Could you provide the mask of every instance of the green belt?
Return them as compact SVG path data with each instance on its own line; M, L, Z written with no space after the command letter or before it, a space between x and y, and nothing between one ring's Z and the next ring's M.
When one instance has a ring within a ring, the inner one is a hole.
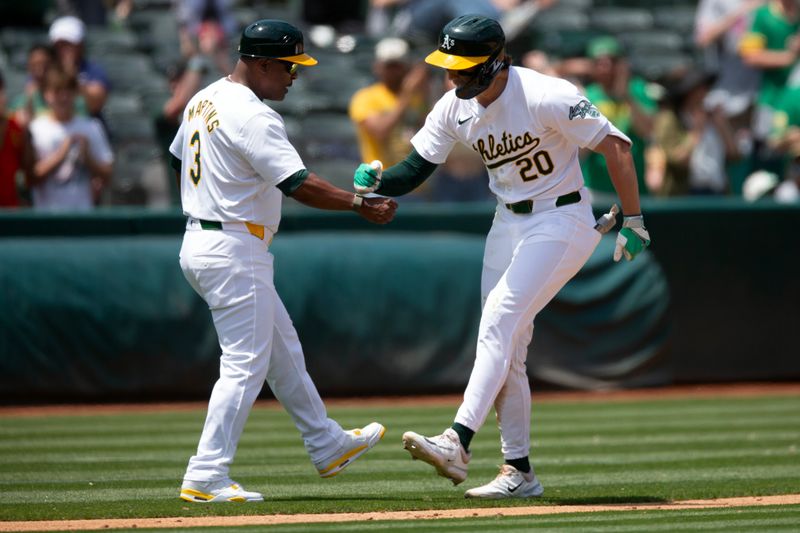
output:
M508 209L517 214L529 214L533 212L534 200L526 200L504 205L508 208ZM574 191L574 192L563 195L556 199L555 206L559 207L580 202L581 196L579 191Z
M198 219L199 224L203 230L223 230L222 222L202 220Z

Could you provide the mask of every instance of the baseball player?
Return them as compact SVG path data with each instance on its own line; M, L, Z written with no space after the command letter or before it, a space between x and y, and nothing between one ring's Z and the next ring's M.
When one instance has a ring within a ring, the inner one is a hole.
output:
M570 82L514 66L504 50L505 37L497 21L477 15L464 15L449 22L441 31L438 49L425 58L428 63L445 69L455 88L444 95L433 108L421 130L412 139L413 150L404 161L381 172L379 162L359 166L354 177L356 192L400 196L420 184L445 160L456 143L463 143L480 154L490 175L489 187L497 198L496 214L485 245L481 285L483 309L480 322L475 363L453 425L438 436L426 437L410 431L402 435L403 444L413 457L433 465L438 473L458 484L467 478L470 442L494 405L501 434L501 448L504 459L499 475L491 483L468 490L464 496L474 498L538 497L544 492L529 461L531 397L526 368L527 350L532 338L534 318L589 258L600 239L579 166L579 147L587 147L604 155L623 207L624 223L617 239L613 258L631 260L651 242L641 214L629 139L610 123Z
M189 460L179 497L190 502L241 502L264 501L260 493L248 491L230 479L229 472L247 416L265 380L300 432L307 451L320 476L334 476L377 443L384 434L384 426L374 422L361 429L345 431L326 415L326 409L306 369L298 336L273 283L273 257L268 248L280 222L281 193L308 205L329 210L352 210L371 222L385 224L393 218L397 203L389 199L364 199L335 187L307 170L287 136L281 116L261 100L283 100L296 76L298 65L311 66L318 62L304 51L303 35L297 28L281 20L260 20L245 27L241 36L238 61L232 74L213 83L196 94L184 109L182 122L170 149L180 186L183 211L188 218L179 261L186 279L210 307L221 349L220 376L213 389L197 453Z

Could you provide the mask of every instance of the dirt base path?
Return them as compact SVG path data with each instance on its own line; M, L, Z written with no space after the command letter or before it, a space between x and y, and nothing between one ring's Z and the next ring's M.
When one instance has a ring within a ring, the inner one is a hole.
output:
M476 517L542 515L618 511L673 510L800 504L800 494L770 496L678 501L660 504L574 505L438 510L355 513L275 515L204 517L70 520L64 521L0 522L0 531L53 531L104 530L129 528L164 528L225 527L292 524L332 523L376 521L425 520Z

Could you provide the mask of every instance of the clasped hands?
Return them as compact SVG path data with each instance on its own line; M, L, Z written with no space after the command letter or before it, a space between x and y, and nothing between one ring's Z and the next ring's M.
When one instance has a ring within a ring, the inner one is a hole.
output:
M358 203L357 212L371 222L383 224L390 222L393 218L398 204L393 199L387 198L363 198ZM369 164L361 164L356 170L354 176L354 188L358 197L374 192L380 185L382 170L382 163L377 160Z

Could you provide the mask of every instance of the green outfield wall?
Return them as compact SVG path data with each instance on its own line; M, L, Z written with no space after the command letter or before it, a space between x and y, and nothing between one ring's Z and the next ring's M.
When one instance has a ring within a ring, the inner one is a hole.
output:
M795 329L800 317L800 207L695 199L683 201L650 201L643 205L654 245L633 263L612 263L613 235L606 236L588 263L538 318L528 361L529 374L536 382L583 388L652 386L672 383L800 379L800 350ZM206 398L218 370L218 348L208 309L183 278L177 259L184 219L178 212L117 209L82 215L43 215L25 211L0 213L0 400L6 403L63 400ZM288 207L274 244L276 286L300 334L311 374L324 394L394 394L459 391L469 379L480 312L479 284L484 236L492 222L492 204L429 205L402 204L396 220L387 227L374 227L350 213L331 213Z

